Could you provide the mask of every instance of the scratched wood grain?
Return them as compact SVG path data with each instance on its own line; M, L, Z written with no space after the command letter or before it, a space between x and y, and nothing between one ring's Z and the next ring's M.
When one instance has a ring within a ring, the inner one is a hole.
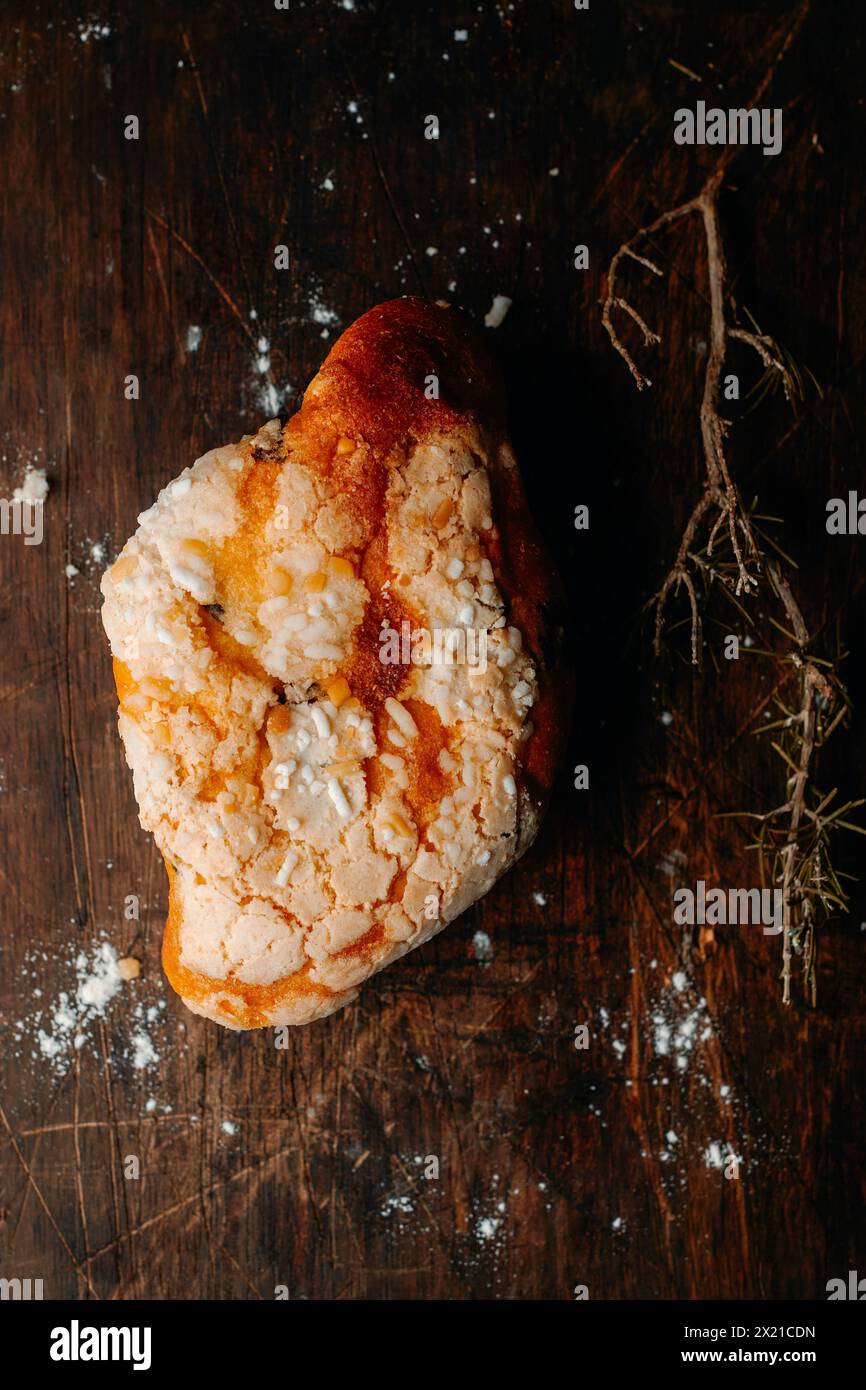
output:
M700 99L745 103L799 13L791 0L746 6L675 3L427 5L376 3L104 5L97 12L10 0L0 7L0 187L2 226L0 481L8 497L30 460L50 475L43 544L0 537L2 924L1 1276L43 1278L46 1297L270 1299L279 1284L294 1298L569 1298L579 1282L596 1298L823 1297L826 1280L864 1266L864 895L822 939L817 1008L779 1005L777 942L745 929L720 930L704 950L671 923L674 882L754 883L745 834L720 812L781 801L777 768L751 734L770 686L760 661L695 676L682 661L653 662L640 610L669 564L700 475L697 411L706 338L706 283L694 227L681 226L665 240L662 282L632 281L646 315L663 335L640 397L599 324L606 264L618 244L655 213L697 190L713 152L673 146L672 110ZM547 826L529 856L458 924L367 986L359 1005L296 1034L282 1053L269 1035L233 1036L189 1015L165 987L158 958L167 889L157 854L140 828L117 734L109 658L99 622L98 578L159 488L198 454L293 406L338 331L374 302L406 291L453 299L480 318L498 293L514 302L493 340L508 379L513 430L533 506L570 588L579 692L569 757ZM815 4L765 98L784 111L784 150L776 159L744 150L731 166L721 207L734 293L823 383L795 421L779 399L745 418L731 444L743 488L781 517L809 621L840 623L857 714L821 775L856 796L866 764L863 541L825 535L825 499L865 485L862 419L864 337L862 27L848 6ZM60 1065L42 1054L37 1034L103 936L144 965ZM136 1067L134 1034L141 1020L159 1061ZM740 1180L726 1181L713 1156L730 1149L742 1157ZM591 531L577 535L570 518L578 502L590 505ZM589 763L590 791L573 791L569 768ZM571 268L575 243L591 248L587 273ZM123 399L127 374L140 377L140 400ZM289 247L290 270L274 270L275 245ZM140 118L140 140L122 138L127 115ZM572 1046L578 1023L592 1030L587 1051ZM429 113L439 116L440 141L423 139ZM123 916L129 894L141 899L140 922ZM842 866L857 873L856 843L842 853Z

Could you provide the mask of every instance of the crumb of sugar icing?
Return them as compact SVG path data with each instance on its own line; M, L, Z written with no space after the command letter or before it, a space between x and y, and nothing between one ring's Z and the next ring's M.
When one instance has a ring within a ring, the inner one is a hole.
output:
M79 19L78 24L78 36L81 43L87 43L100 40L110 36L112 31L110 25L94 20Z
M134 1031L131 1042L131 1059L133 1067L138 1070L146 1069L155 1065L159 1060L159 1056L148 1033L142 1027Z
M493 959L493 953L491 941L489 935L485 932L481 930L475 932L472 941L473 953L477 961L487 963Z
M50 491L45 469L28 464L25 469L24 479L21 486L16 488L13 493L13 501L44 501Z
M484 319L485 327L496 328L502 324L513 302L508 296L497 294L493 299L491 307Z

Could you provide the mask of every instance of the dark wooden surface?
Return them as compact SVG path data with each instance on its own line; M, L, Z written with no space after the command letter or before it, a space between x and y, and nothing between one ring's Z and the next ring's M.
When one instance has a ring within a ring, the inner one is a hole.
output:
M718 813L782 800L776 764L751 736L772 682L760 661L693 675L681 661L653 662L640 608L667 568L701 474L697 414L706 330L706 284L695 226L680 226L663 244L665 278L637 295L663 337L640 397L599 324L605 269L614 248L639 225L698 188L714 152L673 146L673 109L698 100L745 103L797 15L795 4L599 3L579 14L568 4L290 4L109 4L83 19L75 6L5 2L0 10L0 195L3 273L0 481L7 497L31 460L51 478L42 546L1 538L2 1091L0 1276L44 1279L46 1297L272 1298L279 1284L294 1298L568 1298L583 1283L593 1298L823 1297L826 1280L866 1266L863 1217L864 893L822 939L817 1008L779 1005L779 942L742 927L687 941L671 919L675 883L754 883L744 833ZM234 1036L188 1014L165 986L158 959L167 888L158 855L140 828L117 734L109 658L99 619L98 578L159 488L197 455L263 422L269 383L289 411L338 331L373 303L407 291L449 298L482 317L498 292L515 302L493 339L508 378L513 429L533 508L557 555L571 596L580 695L568 763L547 826L529 856L463 920L367 986L358 1005L294 1035L286 1053L266 1034ZM864 539L826 536L825 499L865 484L862 422L864 328L863 29L851 6L814 3L764 102L784 109L784 150L776 159L746 150L731 164L721 208L734 292L825 386L794 423L780 399L743 419L730 450L744 488L781 517L809 622L840 619L857 716L821 776L855 794L864 787ZM42 1053L38 1029L103 936L144 968L88 1027L66 1070ZM134 1066L135 1010L143 1005L158 1063ZM714 1145L742 1156L738 1181L713 1166ZM698 1017L693 1050L659 1039ZM591 765L591 791L574 792L568 771L578 761ZM591 505L591 532L577 536L569 518L578 502ZM591 247L588 272L571 268L577 242ZM141 897L141 922L123 918L128 894ZM140 141L122 138L126 115L140 117ZM141 399L124 400L126 374L140 376ZM438 1156L439 1180L424 1179L420 1157ZM290 247L290 270L272 268L278 243ZM423 139L429 113L442 125L439 143ZM592 1030L587 1052L572 1046L579 1023ZM842 851L843 866L857 873L856 844Z

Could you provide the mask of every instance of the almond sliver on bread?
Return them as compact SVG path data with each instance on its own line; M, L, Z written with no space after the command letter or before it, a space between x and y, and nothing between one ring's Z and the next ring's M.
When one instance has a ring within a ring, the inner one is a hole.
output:
M567 726L571 687L562 659L562 599L553 570L531 524L505 426L503 388L478 331L450 306L404 297L372 308L338 339L293 418L206 454L165 487L103 580L103 620L114 658L120 727L144 828L153 833L167 865L171 894L162 957L169 980L190 1009L233 1029L312 1022L352 1001L364 980L437 932L483 895L533 841L549 794Z

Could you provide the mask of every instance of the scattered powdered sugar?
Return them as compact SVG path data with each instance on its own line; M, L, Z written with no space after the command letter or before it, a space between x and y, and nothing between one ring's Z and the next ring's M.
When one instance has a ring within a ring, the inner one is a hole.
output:
M475 1238L480 1243L485 1243L493 1240L502 1223L501 1218L497 1217L486 1216L480 1218L477 1222L475 1228Z
M92 537L83 537L79 543L79 560L89 570L97 569L101 572L107 564L110 551L110 546L107 536L97 540Z
M255 368L260 375L266 375L269 373L271 364L270 354L270 343L266 336L260 336L257 341L256 347L258 355L255 362Z
M677 1071L682 1072L687 1070L698 1047L714 1035L705 997L699 997L695 1004L691 1003L692 996L688 988L688 978L681 970L672 974L670 987L659 994L650 1011L653 1047L657 1058L671 1058Z
M256 352L253 358L252 367L255 376L260 379L260 387L257 397L260 408L272 418L280 413L280 396L271 377L270 341L264 336L259 336L256 345Z
M379 1212L382 1217L389 1217L394 1214L403 1215L411 1215L415 1210L413 1201L409 1194L391 1194L385 1201Z
M770 1138L757 1116L740 1104L731 1084L718 1082L718 1036L707 1003L687 971L676 967L665 979L655 958L642 966L647 999L638 1016L630 1009L616 1019L602 1006L595 1011L598 1036L604 1035L614 1055L617 1069L633 1066L636 1055L640 1080L636 1081L626 1074L625 1087L642 1084L665 1089L662 1113L665 1126L657 1146L641 1150L641 1156L649 1162L663 1164L661 1182L669 1198L688 1190L690 1170L696 1162L710 1169L725 1170L735 1161L741 1163L731 1143L716 1140L722 1106L727 1110L738 1134L749 1131L748 1168L760 1163L759 1144L767 1161ZM589 1111L601 1118L602 1110L590 1104ZM637 1045L636 1054L628 1046L628 1040Z
M486 932L479 930L474 935L472 941L473 950L476 961L483 963L489 963L493 958L493 951L491 941L489 936Z
M131 1037L131 1058L133 1066L139 1070L147 1068L159 1061L159 1056L149 1035L141 1028L137 1028Z
M331 328L339 323L339 316L336 311L327 307L322 298L320 290L313 290L308 297L308 315L311 322L322 327L321 337L327 339L330 335Z
M679 874L683 865L687 862L687 857L684 852L679 849L673 849L670 853L664 856L659 862L657 866L659 871L668 877L673 878Z
M490 1175L490 1190L487 1196L474 1199L461 1259L467 1269L486 1269L494 1287L502 1280L502 1258L507 1250L507 1201L498 1172Z
M257 403L260 410L270 418L274 418L285 411L288 398L293 395L293 387L287 383L281 390L271 381L267 381L261 385L257 398Z
M167 1007L165 998L160 998L156 1003L148 1004L142 1000L136 1003L132 1011L131 1018L133 1029L129 1043L122 1055L130 1062L135 1070L148 1071L156 1067L160 1060L160 1053L154 1040L154 1034L166 1025Z
M89 1032L96 1019L104 1017L107 1006L122 987L117 955L108 942L100 942L90 955L81 951L75 958L76 985L74 991L61 991L55 1003L45 1011L39 1010L34 1017L36 1047L40 1055L50 1063L57 1074L65 1074L75 1052L87 1042ZM22 1020L15 1024L16 1032L26 1033L26 1021Z
M108 24L92 19L90 20L78 20L78 36L81 43L103 40L111 35L111 29Z
M742 1163L742 1156L734 1153L730 1146L720 1141L711 1141L707 1146L704 1153L704 1161L707 1168L717 1170L721 1170L733 1164L739 1167Z
M22 476L21 485L13 490L12 501L44 501L49 491L50 485L46 469L53 466L53 460L47 457L42 446L23 446L7 431L3 434L0 446L0 463Z
M161 1060L154 1034L165 1025L166 1007L164 998L152 1004L137 996L136 983L126 979L115 947L105 937L83 949L72 949L66 968L72 978L68 989L61 990L52 1003L43 1003L42 985L49 959L46 952L31 952L26 959L24 982L33 981L32 996L34 1007L13 1024L14 1056L61 1077L67 1073L77 1053L101 1059L98 1030L100 1020L110 1022L110 1059L113 1066L129 1065L134 1071L149 1071Z
M49 486L45 470L28 463L26 466L22 485L13 491L13 501L44 501L48 494Z
M272 370L271 345L267 336L260 332L255 342L255 349L251 363L251 370L254 387L255 409L272 419L286 412L288 399L294 394L294 388L288 381L281 387L275 382ZM248 317L255 322L259 319L257 310L251 309Z
M72 542L71 547L73 553L64 567L64 573L72 588L76 588L75 581L81 577L97 581L101 578L103 572L110 564L114 553L112 543L108 535L101 538L86 536Z

